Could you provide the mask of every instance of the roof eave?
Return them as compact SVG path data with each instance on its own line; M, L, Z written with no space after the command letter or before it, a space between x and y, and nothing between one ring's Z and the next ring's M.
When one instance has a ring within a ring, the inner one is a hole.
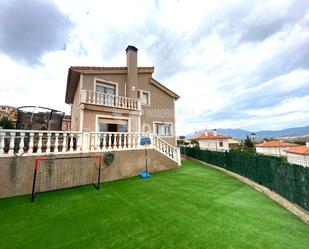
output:
M153 78L150 78L150 83L154 85L166 93L170 96L174 98L176 100L177 100L181 97L174 92L166 87L161 83Z

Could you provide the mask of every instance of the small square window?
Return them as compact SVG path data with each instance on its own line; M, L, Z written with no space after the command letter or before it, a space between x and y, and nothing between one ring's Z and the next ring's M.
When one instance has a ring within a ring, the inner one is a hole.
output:
M223 142L221 140L219 143L219 147L223 147Z
M149 105L149 93L143 92L142 95L142 99L141 97L142 103L142 104L147 105Z
M138 98L142 99L141 100L142 105L150 105L150 93L146 91L140 90L138 92Z

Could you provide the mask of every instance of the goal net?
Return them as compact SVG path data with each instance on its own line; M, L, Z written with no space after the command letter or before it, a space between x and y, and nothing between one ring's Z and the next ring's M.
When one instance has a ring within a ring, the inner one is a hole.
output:
M98 189L100 188L100 184L101 164L102 159L101 156L83 156L79 157L69 157L47 158L42 157L36 159L35 164L33 180L31 201L33 202L37 194L41 192L45 192L80 186L92 184Z

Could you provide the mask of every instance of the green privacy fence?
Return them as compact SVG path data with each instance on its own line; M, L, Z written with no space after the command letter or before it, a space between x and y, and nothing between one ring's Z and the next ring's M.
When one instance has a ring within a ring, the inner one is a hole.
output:
M297 165L292 165L284 162L279 158L268 156L251 154L240 152L217 152L199 149L200 148L181 147L181 153L194 158L220 167L243 176L270 189L292 202L297 204L307 210L309 210L309 168L304 167Z

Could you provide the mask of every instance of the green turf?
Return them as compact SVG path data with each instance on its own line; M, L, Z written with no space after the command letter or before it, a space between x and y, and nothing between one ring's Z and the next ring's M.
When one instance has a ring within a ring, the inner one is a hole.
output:
M305 224L296 217L261 193L225 174L185 160L181 168L153 174L150 179L143 180L136 177L102 184L102 189L98 191L90 186L61 191L39 194L35 203L29 203L30 197L25 196L0 200L0 249L11 248L38 248L42 249L53 248L85 248L89 249L94 248L183 248L187 249L202 248L294 248L309 248L309 226Z

